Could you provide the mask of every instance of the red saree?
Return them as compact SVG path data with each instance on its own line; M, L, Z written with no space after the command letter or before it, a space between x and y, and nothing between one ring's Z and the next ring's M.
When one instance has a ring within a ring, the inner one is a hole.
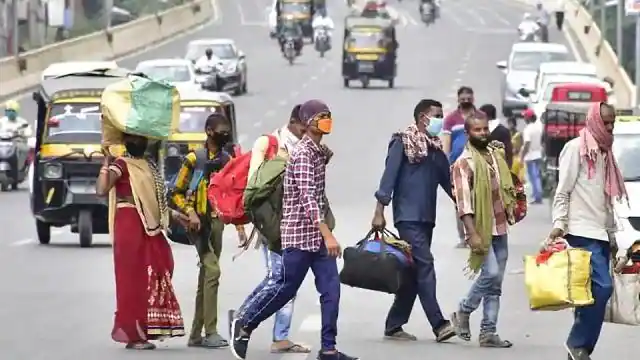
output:
M140 217L135 207L119 204L116 209L115 215L113 241L116 294L117 303L112 336L113 341L124 343L135 343L164 338L185 335L183 320L180 309L171 281L174 266L171 248L163 234L152 236L147 235ZM121 175L115 185L116 196L120 198L130 197L132 193L126 164L122 159L118 159L109 167Z

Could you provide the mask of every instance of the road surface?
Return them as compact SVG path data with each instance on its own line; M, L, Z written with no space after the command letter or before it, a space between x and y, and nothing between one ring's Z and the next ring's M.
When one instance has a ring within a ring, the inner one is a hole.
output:
M336 237L345 245L354 243L367 232L375 201L373 195L383 167L389 135L411 123L413 107L420 98L431 97L442 101L449 110L455 105L455 90L463 84L475 88L478 102L499 104L499 73L494 63L505 58L515 37L515 29L526 6L506 0L445 0L442 19L429 29L419 23L416 1L393 4L403 19L397 33L400 41L397 88L389 89L374 82L371 89L343 89L340 74L340 52L341 24L335 32L334 49L322 60L308 47L294 66L288 66L267 34L265 10L270 0L219 1L220 16L216 22L191 35L121 62L126 67L133 68L139 60L183 56L188 39L213 36L234 38L247 55L249 66L249 94L236 98L239 132L246 147L258 136L284 124L294 104L312 98L324 99L331 107L335 120L334 133L325 139L336 152L328 171L328 191L337 219ZM232 359L229 351L186 348L186 337L163 342L155 352L129 353L110 339L115 300L111 249L107 236L97 236L95 248L79 249L76 236L64 228L54 233L50 247L36 244L34 222L29 210L27 190L17 192L0 194L0 228L3 232L0 243L0 358L8 360L68 360L79 359L110 360L123 359ZM392 299L388 296L343 287L338 343L341 350L368 360L396 359L409 360L431 359L520 360L566 359L562 346L570 324L571 312L533 313L528 308L522 276L522 255L536 251L536 245L551 227L546 206L532 208L529 216L511 233L511 258L505 283L499 333L516 344L512 349L479 349L476 342L465 344L455 339L449 344L436 344L423 312L417 306L406 330L420 337L417 343L383 342L382 335L385 316ZM462 274L467 251L453 248L457 240L451 202L441 195L433 246L439 275L439 297L443 310L449 314L471 283ZM314 359L319 341L319 307L312 279L305 281L296 304L292 338L314 347L312 355L273 355L268 352L272 323L270 319L253 335L249 356L250 360ZM221 332L226 328L226 309L237 306L264 275L262 258L253 250L232 263L236 239L231 227L225 237L220 294ZM174 282L189 329L196 286L197 258L191 247L173 246L176 265ZM632 360L632 344L640 342L640 332L635 329L606 325L597 353L602 358ZM328 1L336 24L346 11L342 1ZM21 101L24 117L34 118L35 110L29 99ZM477 313L472 317L476 334L479 318ZM551 33L554 40L561 41L558 33Z

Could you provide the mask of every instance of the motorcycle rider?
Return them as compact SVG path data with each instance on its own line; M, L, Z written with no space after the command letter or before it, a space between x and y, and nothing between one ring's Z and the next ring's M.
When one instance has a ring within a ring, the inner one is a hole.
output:
M550 15L548 11L544 8L542 3L539 0L536 4L536 22L540 27L541 33L541 37L543 42L549 42L549 34L548 27L550 20Z
M424 10L427 9L431 12L434 18L437 16L437 5L435 0L421 0L419 4L419 10L421 17L424 15Z
M32 136L32 129L27 120L19 116L20 107L18 102L14 100L9 100L4 104L5 110L5 115L0 120L0 133L6 132L13 133L24 139Z
M522 21L518 26L518 32L521 37L525 34L535 34L539 32L540 31L540 27L534 19L530 13L525 13Z
M281 51L284 55L284 46L287 39L292 39L294 43L294 48L296 51L296 55L300 56L302 48L304 43L303 38L304 37L302 28L300 24L290 18L286 18L282 23L279 30L278 39Z
M327 12L325 8L318 10L318 16L315 17L312 23L312 27L314 30L314 38L317 42L317 37L319 29L325 29L328 39L328 43L331 44L332 35L332 31L334 28L334 23L331 18L327 14Z
M196 71L206 74L211 74L219 62L219 58L213 56L213 51L209 48L205 49L205 54L196 61L195 66Z

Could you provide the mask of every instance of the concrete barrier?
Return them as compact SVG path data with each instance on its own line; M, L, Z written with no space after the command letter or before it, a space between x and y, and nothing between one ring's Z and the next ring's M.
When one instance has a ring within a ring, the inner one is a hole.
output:
M39 49L23 53L18 58L12 57L0 59L0 98L11 96L29 89L37 85L40 81L42 71L51 63L67 61L99 60L114 59L148 47L210 20L214 14L214 8L211 0L196 0L189 3L112 28L108 31L101 31L47 46Z
M584 48L587 58L584 60L596 65L600 77L609 76L615 83L614 90L616 97L618 107L625 108L640 105L635 103L637 87L633 83L626 71L621 67L617 56L608 42L604 39L602 34L596 23L592 18L587 9L583 8L577 1L573 0L568 2L565 14L566 21L576 35L578 41Z

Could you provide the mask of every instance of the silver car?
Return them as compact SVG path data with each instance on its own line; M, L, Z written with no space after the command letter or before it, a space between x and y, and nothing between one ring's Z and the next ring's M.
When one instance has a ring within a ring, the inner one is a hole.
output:
M207 49L211 49L214 57L218 59L219 63L215 70L215 81L216 87L215 91L223 92L232 92L236 95L245 94L248 88L247 83L247 72L248 72L245 53L238 49L234 41L230 39L199 39L191 41L188 45L185 58L194 64L200 57L204 56Z
M564 61L570 60L571 56L566 46L561 44L547 43L535 43L528 42L524 43L517 43L512 46L511 52L507 61L500 61L496 65L505 75L501 83L502 105L502 114L507 117L526 109L529 101L528 96L534 89L537 72L540 64L547 62Z

